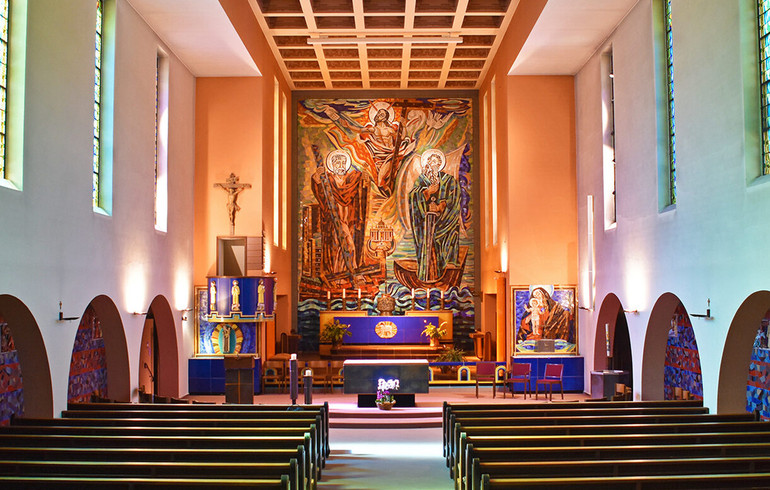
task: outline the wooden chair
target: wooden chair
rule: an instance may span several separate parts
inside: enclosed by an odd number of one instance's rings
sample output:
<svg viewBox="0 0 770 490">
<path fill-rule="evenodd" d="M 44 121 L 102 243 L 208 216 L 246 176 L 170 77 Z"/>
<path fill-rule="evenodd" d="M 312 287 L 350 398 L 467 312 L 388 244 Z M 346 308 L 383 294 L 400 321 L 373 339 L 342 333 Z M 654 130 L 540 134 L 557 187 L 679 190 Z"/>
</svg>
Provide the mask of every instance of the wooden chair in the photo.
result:
<svg viewBox="0 0 770 490">
<path fill-rule="evenodd" d="M 549 400 L 552 400 L 553 385 L 559 384 L 561 392 L 562 399 L 564 399 L 562 378 L 563 370 L 563 364 L 555 364 L 547 363 L 545 367 L 544 377 L 542 379 L 538 379 L 536 383 L 536 399 L 538 398 L 539 386 L 544 384 L 544 396 L 545 394 L 545 388 L 547 387 L 549 396 Z"/>
<path fill-rule="evenodd" d="M 479 388 L 479 381 L 492 381 L 493 391 L 493 399 L 496 395 L 496 363 L 493 361 L 481 361 L 476 363 L 476 398 L 478 398 Z"/>
<path fill-rule="evenodd" d="M 262 384 L 262 393 L 265 393 L 266 383 L 275 384 L 278 388 L 280 393 L 283 393 L 288 381 L 288 372 L 285 361 L 280 360 L 266 360 L 263 367 Z"/>
<path fill-rule="evenodd" d="M 531 390 L 530 386 L 531 378 L 531 364 L 527 363 L 519 363 L 511 362 L 511 369 L 508 374 L 503 391 L 504 399 L 505 397 L 505 387 L 509 387 L 513 398 L 515 395 L 514 387 L 515 383 L 524 383 L 523 397 L 526 398 L 528 393 L 531 398 Z"/>
<path fill-rule="evenodd" d="M 335 383 L 340 384 L 344 384 L 343 361 L 331 361 L 329 366 L 328 379 L 328 383 L 332 393 L 334 390 Z"/>
<path fill-rule="evenodd" d="M 307 368 L 311 369 L 313 386 L 321 386 L 325 392 L 328 385 L 329 377 L 329 362 L 324 360 L 313 360 L 307 362 Z"/>
</svg>

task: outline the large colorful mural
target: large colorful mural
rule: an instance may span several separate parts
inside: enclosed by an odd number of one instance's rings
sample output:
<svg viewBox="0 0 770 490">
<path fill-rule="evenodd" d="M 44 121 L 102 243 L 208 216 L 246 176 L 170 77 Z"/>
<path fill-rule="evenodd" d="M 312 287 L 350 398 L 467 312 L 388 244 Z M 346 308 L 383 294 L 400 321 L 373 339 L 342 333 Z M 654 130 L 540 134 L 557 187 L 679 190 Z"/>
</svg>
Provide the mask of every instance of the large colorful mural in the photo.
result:
<svg viewBox="0 0 770 490">
<path fill-rule="evenodd" d="M 747 401 L 746 408 L 748 412 L 757 412 L 762 420 L 770 420 L 770 349 L 768 345 L 768 331 L 770 323 L 770 311 L 768 311 L 759 326 L 754 342 L 748 376 L 747 385 Z"/>
<path fill-rule="evenodd" d="M 94 309 L 90 305 L 86 309 L 77 330 L 71 359 L 68 390 L 68 403 L 89 402 L 92 395 L 108 398 L 106 354 L 105 346 L 99 320 Z"/>
<path fill-rule="evenodd" d="M 18 416 L 22 416 L 24 412 L 24 400 L 21 371 L 17 353 L 13 339 L 8 325 L 0 314 L 0 425 L 9 425 L 11 419 L 14 415 Z"/>
<path fill-rule="evenodd" d="M 680 303 L 676 310 L 672 319 L 667 341 L 664 374 L 664 399 L 674 399 L 680 397 L 679 393 L 686 391 L 695 399 L 703 399 L 703 386 L 699 354 L 693 328 L 683 305 Z"/>
<path fill-rule="evenodd" d="M 454 311 L 454 338 L 461 344 L 468 342 L 474 323 L 474 235 L 472 187 L 473 99 L 463 98 L 304 99 L 299 101 L 297 109 L 297 154 L 300 233 L 298 328 L 302 350 L 317 350 L 320 311 L 353 307 L 377 315 L 377 302 L 386 297 L 395 299 L 395 315 L 411 307 L 414 296 L 444 295 L 444 307 Z"/>
</svg>

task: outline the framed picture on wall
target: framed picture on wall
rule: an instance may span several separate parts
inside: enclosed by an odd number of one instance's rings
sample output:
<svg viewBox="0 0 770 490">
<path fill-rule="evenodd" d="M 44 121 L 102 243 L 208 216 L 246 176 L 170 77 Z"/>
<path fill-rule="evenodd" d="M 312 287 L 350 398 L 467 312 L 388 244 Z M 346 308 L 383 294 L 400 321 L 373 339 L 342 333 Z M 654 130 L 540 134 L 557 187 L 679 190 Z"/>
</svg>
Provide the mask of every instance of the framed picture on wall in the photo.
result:
<svg viewBox="0 0 770 490">
<path fill-rule="evenodd" d="M 530 285 L 528 286 L 512 286 L 511 291 L 512 318 L 513 322 L 511 328 L 512 350 L 513 355 L 542 354 L 578 355 L 578 332 L 576 308 L 576 286 Z"/>
</svg>

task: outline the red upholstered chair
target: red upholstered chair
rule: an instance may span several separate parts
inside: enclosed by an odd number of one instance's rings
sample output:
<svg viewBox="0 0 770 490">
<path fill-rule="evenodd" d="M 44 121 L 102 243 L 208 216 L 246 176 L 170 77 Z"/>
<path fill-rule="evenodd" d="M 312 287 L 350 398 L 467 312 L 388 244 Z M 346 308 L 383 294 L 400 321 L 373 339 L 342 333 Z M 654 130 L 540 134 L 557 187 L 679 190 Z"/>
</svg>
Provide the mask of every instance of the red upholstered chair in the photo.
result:
<svg viewBox="0 0 770 490">
<path fill-rule="evenodd" d="M 531 390 L 530 386 L 531 376 L 531 364 L 527 363 L 518 363 L 512 362 L 511 367 L 506 380 L 506 385 L 510 390 L 513 398 L 515 395 L 514 387 L 515 383 L 523 383 L 524 386 L 523 393 L 524 398 L 526 398 L 528 393 L 531 398 Z M 503 394 L 505 399 L 505 388 Z"/>
<path fill-rule="evenodd" d="M 562 397 L 564 400 L 562 378 L 563 368 L 563 364 L 552 364 L 548 363 L 545 367 L 544 377 L 542 379 L 538 379 L 536 383 L 536 399 L 538 398 L 539 386 L 544 384 L 544 396 L 546 392 L 545 389 L 547 387 L 549 395 L 549 399 L 552 400 L 553 385 L 559 384 Z"/>
<path fill-rule="evenodd" d="M 493 389 L 493 399 L 496 395 L 496 363 L 493 361 L 480 361 L 476 363 L 476 398 L 478 398 L 479 386 L 479 381 L 492 381 Z"/>
</svg>

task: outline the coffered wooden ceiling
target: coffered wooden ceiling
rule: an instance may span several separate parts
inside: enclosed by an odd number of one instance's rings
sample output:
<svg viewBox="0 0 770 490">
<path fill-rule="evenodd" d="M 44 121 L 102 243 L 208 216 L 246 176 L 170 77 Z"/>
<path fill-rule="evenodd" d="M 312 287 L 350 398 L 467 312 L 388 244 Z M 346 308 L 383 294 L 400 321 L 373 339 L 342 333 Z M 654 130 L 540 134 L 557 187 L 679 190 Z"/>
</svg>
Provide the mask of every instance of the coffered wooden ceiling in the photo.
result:
<svg viewBox="0 0 770 490">
<path fill-rule="evenodd" d="M 292 89 L 302 90 L 328 89 L 477 89 L 491 63 L 519 0 L 248 0 Z"/>
</svg>

